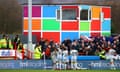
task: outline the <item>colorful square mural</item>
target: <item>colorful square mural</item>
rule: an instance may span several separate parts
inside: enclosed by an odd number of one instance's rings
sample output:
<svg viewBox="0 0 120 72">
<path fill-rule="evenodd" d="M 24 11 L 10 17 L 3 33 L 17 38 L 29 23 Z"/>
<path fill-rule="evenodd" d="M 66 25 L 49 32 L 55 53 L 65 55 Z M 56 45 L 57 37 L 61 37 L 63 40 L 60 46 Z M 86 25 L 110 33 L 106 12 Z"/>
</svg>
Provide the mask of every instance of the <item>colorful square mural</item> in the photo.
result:
<svg viewBox="0 0 120 72">
<path fill-rule="evenodd" d="M 37 36 L 37 39 L 44 38 L 49 40 L 51 39 L 57 42 L 63 41 L 64 39 L 69 38 L 72 40 L 77 39 L 82 35 L 90 37 L 91 36 L 109 36 L 111 33 L 111 8 L 107 6 L 100 6 L 82 5 L 33 5 L 32 8 L 32 34 Z M 28 30 L 28 7 L 29 6 L 25 5 L 23 7 L 23 14 L 24 18 L 23 22 L 24 22 L 23 26 L 23 30 L 24 34 L 27 34 Z"/>
</svg>

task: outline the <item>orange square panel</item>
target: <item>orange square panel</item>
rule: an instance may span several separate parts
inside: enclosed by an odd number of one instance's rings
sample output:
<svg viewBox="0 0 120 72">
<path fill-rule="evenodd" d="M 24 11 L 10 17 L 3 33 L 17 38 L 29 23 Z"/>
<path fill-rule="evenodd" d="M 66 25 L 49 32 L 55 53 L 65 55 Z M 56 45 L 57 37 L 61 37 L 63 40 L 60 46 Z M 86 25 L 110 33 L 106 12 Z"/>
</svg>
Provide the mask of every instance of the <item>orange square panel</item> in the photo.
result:
<svg viewBox="0 0 120 72">
<path fill-rule="evenodd" d="M 41 30 L 41 20 L 39 19 L 32 19 L 32 30 Z"/>
<path fill-rule="evenodd" d="M 94 6 L 93 6 L 91 10 L 92 10 L 92 18 L 100 18 L 100 7 Z"/>
<path fill-rule="evenodd" d="M 39 19 L 32 19 L 32 30 L 41 30 L 41 20 Z M 24 30 L 28 30 L 28 19 L 24 19 Z"/>
<path fill-rule="evenodd" d="M 24 19 L 24 23 L 23 28 L 24 30 L 28 30 L 28 19 Z"/>
</svg>

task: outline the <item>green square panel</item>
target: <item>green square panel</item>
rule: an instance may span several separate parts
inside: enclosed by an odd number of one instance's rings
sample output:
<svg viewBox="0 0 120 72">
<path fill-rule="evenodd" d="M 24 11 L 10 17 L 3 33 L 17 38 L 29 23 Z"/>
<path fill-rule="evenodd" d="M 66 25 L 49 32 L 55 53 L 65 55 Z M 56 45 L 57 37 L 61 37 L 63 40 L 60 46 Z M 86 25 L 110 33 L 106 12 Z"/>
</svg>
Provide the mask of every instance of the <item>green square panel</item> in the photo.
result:
<svg viewBox="0 0 120 72">
<path fill-rule="evenodd" d="M 58 21 L 55 20 L 57 19 L 43 19 L 42 25 L 42 29 L 45 30 L 60 30 L 60 22 Z"/>
<path fill-rule="evenodd" d="M 110 36 L 112 34 L 109 32 L 102 32 L 102 36 Z"/>
<path fill-rule="evenodd" d="M 90 22 L 80 22 L 80 31 L 89 31 L 90 29 Z"/>
</svg>

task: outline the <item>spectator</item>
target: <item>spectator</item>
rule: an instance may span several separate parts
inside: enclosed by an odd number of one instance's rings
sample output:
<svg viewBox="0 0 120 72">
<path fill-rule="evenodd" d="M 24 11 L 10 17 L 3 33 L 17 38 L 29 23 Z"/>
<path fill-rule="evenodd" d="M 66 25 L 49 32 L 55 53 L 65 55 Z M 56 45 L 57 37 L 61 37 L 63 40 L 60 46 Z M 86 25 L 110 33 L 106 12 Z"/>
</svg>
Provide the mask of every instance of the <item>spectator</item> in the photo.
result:
<svg viewBox="0 0 120 72">
<path fill-rule="evenodd" d="M 72 43 L 72 41 L 68 38 L 66 39 L 61 43 L 63 44 L 68 48 L 67 51 L 68 49 L 68 54 L 70 54 L 70 50 Z"/>
<path fill-rule="evenodd" d="M 39 43 L 41 46 L 42 51 L 43 53 L 45 43 L 45 39 L 41 38 Z"/>
<path fill-rule="evenodd" d="M 16 48 L 17 48 L 21 41 L 20 40 L 19 35 L 16 35 L 13 41 L 13 47 Z"/>
<path fill-rule="evenodd" d="M 47 59 L 50 59 L 51 51 L 51 45 L 48 45 L 48 46 L 45 51 L 45 55 Z"/>
<path fill-rule="evenodd" d="M 72 47 L 73 48 L 76 50 L 77 50 L 79 49 L 79 45 L 76 39 L 74 42 L 73 40 Z"/>
</svg>

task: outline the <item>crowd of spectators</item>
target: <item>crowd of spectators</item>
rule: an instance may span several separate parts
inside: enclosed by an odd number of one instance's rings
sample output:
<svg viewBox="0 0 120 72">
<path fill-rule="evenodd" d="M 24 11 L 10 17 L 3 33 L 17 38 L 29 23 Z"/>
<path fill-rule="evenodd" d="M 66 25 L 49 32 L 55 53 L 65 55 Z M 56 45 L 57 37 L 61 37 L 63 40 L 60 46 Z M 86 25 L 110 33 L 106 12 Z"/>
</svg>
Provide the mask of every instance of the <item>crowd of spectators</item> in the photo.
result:
<svg viewBox="0 0 120 72">
<path fill-rule="evenodd" d="M 71 40 L 68 38 L 61 42 L 62 43 L 57 43 L 52 40 L 48 41 L 50 40 L 46 40 L 42 38 L 41 39 L 39 43 L 41 46 L 42 52 L 45 52 L 46 58 L 48 58 L 49 60 L 51 52 L 53 52 L 55 48 L 59 48 L 62 49 L 67 48 L 67 49 L 69 53 L 72 48 L 73 48 L 77 50 L 79 55 L 90 56 L 88 55 L 97 56 L 101 56 L 102 58 L 101 54 L 104 55 L 110 50 L 108 49 L 114 49 L 118 55 L 119 53 L 120 55 L 120 35 L 118 35 L 113 37 L 111 36 L 107 37 L 103 36 L 99 37 L 101 36 L 91 37 L 89 37 L 89 38 L 85 36 L 80 36 L 80 38 L 75 40 Z"/>
<path fill-rule="evenodd" d="M 38 48 L 42 48 L 37 50 L 41 52 L 40 54 L 45 53 L 46 58 L 49 59 L 51 58 L 51 54 L 56 48 L 60 48 L 61 50 L 66 48 L 68 51 L 69 54 L 71 52 L 69 51 L 73 48 L 77 50 L 78 51 L 78 55 L 91 56 L 89 55 L 96 56 L 102 56 L 100 57 L 104 58 L 103 55 L 105 55 L 109 50 L 110 49 L 114 49 L 118 55 L 119 53 L 120 55 L 120 35 L 115 35 L 117 36 L 108 36 L 110 37 L 106 36 L 107 37 L 103 36 L 89 37 L 89 38 L 85 36 L 80 36 L 80 38 L 75 40 L 70 40 L 72 39 L 67 38 L 61 42 L 58 43 L 51 39 L 52 40 L 47 40 L 43 38 L 41 38 L 39 42 L 38 41 L 35 47 L 40 47 Z M 8 38 L 10 37 L 6 35 L 3 35 L 3 38 L 0 39 L 0 48 L 3 49 L 13 49 L 17 48 L 18 49 L 22 49 L 23 47 L 23 45 L 18 35 L 17 35 L 12 39 Z M 37 48 L 33 48 L 35 49 Z"/>
</svg>

